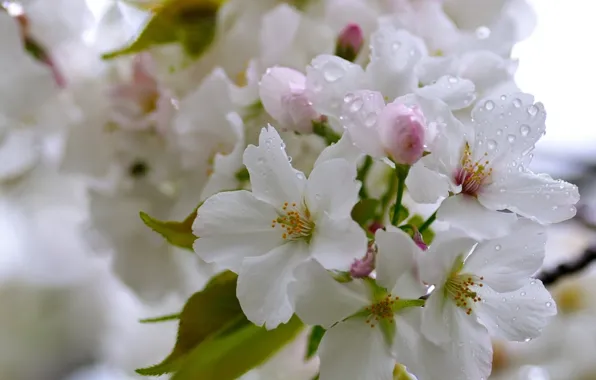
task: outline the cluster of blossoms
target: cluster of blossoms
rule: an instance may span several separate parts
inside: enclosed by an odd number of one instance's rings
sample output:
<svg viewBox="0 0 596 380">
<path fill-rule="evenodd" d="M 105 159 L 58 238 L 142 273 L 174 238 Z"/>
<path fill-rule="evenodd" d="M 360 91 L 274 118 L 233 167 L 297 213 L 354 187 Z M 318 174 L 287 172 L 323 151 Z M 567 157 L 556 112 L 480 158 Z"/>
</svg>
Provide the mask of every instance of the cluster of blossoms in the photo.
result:
<svg viewBox="0 0 596 380">
<path fill-rule="evenodd" d="M 17 45 L 31 71 L 26 79 L 48 82 L 48 93 L 19 91 L 28 101 L 27 113 L 58 91 L 62 92 L 51 108 L 68 114 L 66 140 L 60 166 L 66 172 L 86 175 L 89 200 L 89 229 L 102 237 L 99 249 L 112 252 L 114 272 L 144 300 L 156 301 L 173 292 L 188 294 L 200 288 L 198 273 L 229 270 L 238 274 L 237 296 L 245 316 L 253 323 L 271 330 L 297 316 L 306 324 L 327 329 L 319 347 L 320 380 L 392 379 L 394 372 L 404 368 L 419 380 L 452 379 L 486 380 L 492 371 L 492 336 L 519 342 L 537 337 L 558 309 L 542 282 L 531 277 L 542 267 L 547 225 L 573 218 L 579 197 L 576 186 L 529 170 L 535 145 L 545 132 L 544 106 L 516 87 L 513 79 L 517 63 L 509 57 L 512 47 L 530 31 L 528 5 L 522 0 L 495 0 L 486 3 L 466 0 L 328 0 L 299 2 L 228 0 L 218 12 L 217 37 L 205 55 L 193 63 L 169 45 L 110 62 L 83 62 L 74 52 L 98 53 L 106 45 L 35 34 L 35 16 L 48 11 L 39 1 L 31 9 L 31 32 L 22 9 L 12 18 L 0 11 L 0 39 Z M 14 124 L 33 124 L 46 109 L 33 116 L 0 103 L 0 158 L 28 144 L 24 161 L 8 166 L 0 159 L 0 181 L 9 180 L 33 166 L 37 152 Z M 137 219 L 140 209 L 160 219 L 181 219 L 200 204 L 193 224 L 195 257 L 163 241 Z M 81 36 L 106 34 L 111 38 L 130 27 L 130 16 L 107 14 L 104 20 L 76 31 Z M 34 36 L 56 59 L 44 54 L 37 62 L 23 52 L 21 44 Z M 408 213 L 430 208 L 427 220 L 416 224 Z M 24 84 L 22 77 L 8 75 L 4 79 Z M 10 14 L 14 2 L 1 2 Z M 357 218 L 355 210 L 363 211 L 368 218 Z M 425 239 L 432 225 L 436 235 Z M 8 72 L 22 63 L 5 65 Z"/>
</svg>

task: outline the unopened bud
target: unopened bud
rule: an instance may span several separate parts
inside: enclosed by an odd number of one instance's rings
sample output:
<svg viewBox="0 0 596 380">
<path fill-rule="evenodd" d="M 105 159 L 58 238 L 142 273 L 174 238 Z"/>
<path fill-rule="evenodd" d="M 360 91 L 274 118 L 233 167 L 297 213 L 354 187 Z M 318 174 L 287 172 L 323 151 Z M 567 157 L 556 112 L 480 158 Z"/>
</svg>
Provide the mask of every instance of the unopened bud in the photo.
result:
<svg viewBox="0 0 596 380">
<path fill-rule="evenodd" d="M 295 131 L 301 133 L 312 133 L 312 120 L 318 120 L 322 117 L 314 109 L 306 93 L 306 78 L 304 74 L 293 69 L 282 67 L 274 67 L 267 70 L 266 74 L 262 78 L 259 87 L 259 95 L 264 108 L 273 119 L 280 123 L 282 128 Z"/>
<path fill-rule="evenodd" d="M 379 117 L 379 133 L 381 138 L 381 142 L 387 154 L 398 164 L 412 165 L 422 157 L 425 149 L 424 146 L 425 128 L 426 122 L 424 116 L 419 108 L 415 106 L 410 107 L 398 102 L 394 102 L 389 104 L 384 108 Z"/>
<path fill-rule="evenodd" d="M 364 39 L 362 30 L 358 24 L 352 23 L 346 26 L 340 33 L 337 40 L 335 55 L 352 62 L 356 59 L 363 45 Z"/>
<path fill-rule="evenodd" d="M 374 221 L 369 225 L 368 230 L 370 233 L 374 235 L 375 234 L 377 230 L 385 228 L 383 224 L 382 223 L 378 221 Z"/>
<path fill-rule="evenodd" d="M 375 248 L 373 244 L 370 244 L 367 251 L 365 256 L 361 259 L 356 259 L 352 264 L 350 270 L 350 275 L 354 278 L 363 278 L 368 277 L 375 267 Z"/>
<path fill-rule="evenodd" d="M 413 240 L 415 243 L 421 250 L 425 251 L 429 248 L 428 247 L 424 241 L 423 238 L 422 234 L 415 228 L 414 227 Z"/>
</svg>

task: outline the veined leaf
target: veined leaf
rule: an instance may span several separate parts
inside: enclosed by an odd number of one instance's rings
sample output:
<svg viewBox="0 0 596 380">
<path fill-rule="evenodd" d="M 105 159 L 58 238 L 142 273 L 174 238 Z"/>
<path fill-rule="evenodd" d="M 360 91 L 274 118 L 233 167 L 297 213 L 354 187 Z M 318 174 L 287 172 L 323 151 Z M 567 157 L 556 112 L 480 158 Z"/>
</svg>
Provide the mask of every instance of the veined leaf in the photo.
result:
<svg viewBox="0 0 596 380">
<path fill-rule="evenodd" d="M 193 248 L 193 244 L 197 237 L 192 233 L 192 226 L 197 215 L 198 206 L 183 222 L 169 221 L 161 221 L 152 217 L 144 212 L 140 212 L 140 217 L 147 226 L 164 237 L 172 245 L 192 250 Z"/>
<path fill-rule="evenodd" d="M 119 56 L 141 52 L 154 46 L 172 43 L 181 43 L 187 53 L 194 57 L 200 56 L 210 45 L 215 36 L 218 9 L 225 0 L 165 0 L 160 2 L 136 2 L 143 7 L 151 10 L 152 15 L 138 36 L 128 45 L 115 51 L 104 54 L 102 58 L 111 59 Z"/>
<path fill-rule="evenodd" d="M 200 345 L 205 340 L 222 332 L 224 328 L 230 331 L 230 326 L 234 325 L 238 328 L 246 326 L 251 324 L 243 314 L 236 296 L 236 289 L 237 275 L 227 270 L 213 278 L 202 291 L 196 293 L 189 298 L 180 315 L 177 341 L 171 354 L 161 363 L 151 367 L 137 370 L 140 375 L 155 376 L 175 372 L 184 362 L 188 354 Z"/>
<path fill-rule="evenodd" d="M 253 324 L 249 324 L 237 330 L 230 334 L 205 341 L 193 351 L 178 372 L 173 376 L 171 380 L 234 380 L 250 370 L 262 364 L 280 349 L 295 338 L 304 327 L 303 323 L 294 315 L 289 322 L 280 326 L 273 330 L 267 330 L 263 327 L 258 327 Z"/>
</svg>

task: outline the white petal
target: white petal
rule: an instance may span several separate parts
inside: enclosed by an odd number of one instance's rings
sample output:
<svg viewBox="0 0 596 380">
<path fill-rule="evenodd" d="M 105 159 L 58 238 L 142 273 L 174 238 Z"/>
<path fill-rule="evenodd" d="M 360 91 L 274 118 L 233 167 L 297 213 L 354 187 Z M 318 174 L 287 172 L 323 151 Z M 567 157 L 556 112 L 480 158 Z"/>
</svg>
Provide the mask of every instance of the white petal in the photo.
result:
<svg viewBox="0 0 596 380">
<path fill-rule="evenodd" d="M 416 245 L 410 236 L 401 230 L 392 226 L 388 226 L 386 231 L 379 229 L 375 235 L 375 241 L 378 248 L 378 252 L 376 256 L 376 279 L 379 284 L 392 292 L 401 276 L 407 275 L 411 275 L 415 262 L 415 258 L 423 252 Z M 403 298 L 407 295 L 400 294 L 399 289 L 395 289 L 395 295 Z"/>
<path fill-rule="evenodd" d="M 255 198 L 249 191 L 235 191 L 233 192 L 221 192 L 207 199 L 199 209 L 198 215 L 193 224 L 193 233 L 199 237 L 195 242 L 193 247 L 196 253 L 206 262 L 215 262 L 229 269 L 237 271 L 243 258 L 257 255 L 261 255 L 282 244 L 283 241 L 280 230 L 271 228 L 271 221 L 277 218 L 277 213 L 274 207 Z"/>
<path fill-rule="evenodd" d="M 385 24 L 371 35 L 371 60 L 366 69 L 366 73 L 374 89 L 380 92 L 389 99 L 393 99 L 405 94 L 412 92 L 418 87 L 418 82 L 414 72 L 414 68 L 421 58 L 427 54 L 424 41 L 405 30 L 397 30 L 394 26 Z"/>
<path fill-rule="evenodd" d="M 552 316 L 556 315 L 557 311 L 556 305 L 550 294 L 540 280 L 526 279 L 525 284 L 522 288 L 510 293 L 498 293 L 486 286 L 478 290 L 483 302 L 478 303 L 475 311 L 482 322 L 492 335 L 510 340 L 521 341 L 538 337 Z"/>
<path fill-rule="evenodd" d="M 351 164 L 355 165 L 363 155 L 362 151 L 355 146 L 349 133 L 345 131 L 338 142 L 327 147 L 321 152 L 314 165 L 315 167 L 324 162 L 336 158 L 343 158 Z"/>
<path fill-rule="evenodd" d="M 424 57 L 419 63 L 416 68 L 416 73 L 418 76 L 421 83 L 426 85 L 430 84 L 439 78 L 443 76 L 451 74 L 452 75 L 456 73 L 455 70 L 452 70 L 452 66 L 456 66 L 457 62 L 457 56 L 440 57 L 430 56 L 428 57 Z"/>
<path fill-rule="evenodd" d="M 421 96 L 430 99 L 439 99 L 446 103 L 452 110 L 458 110 L 468 107 L 475 99 L 475 87 L 472 81 L 448 75 L 440 78 L 435 83 L 428 85 L 416 90 L 416 93 Z"/>
<path fill-rule="evenodd" d="M 476 135 L 475 143 L 472 148 L 473 154 L 473 160 L 488 160 L 493 168 L 497 167 L 504 171 L 506 167 L 512 167 L 517 170 L 514 163 L 519 165 L 522 158 L 530 154 L 535 144 L 544 134 L 546 113 L 541 103 L 534 104 L 534 99 L 530 94 L 518 93 L 489 99 L 477 103 L 471 115 L 474 120 Z"/>
<path fill-rule="evenodd" d="M 316 166 L 311 173 L 307 181 L 305 197 L 306 204 L 314 219 L 320 214 L 325 213 L 331 218 L 350 218 L 351 212 L 354 206 L 358 201 L 358 195 L 361 185 L 356 179 L 357 172 L 355 166 L 342 159 L 334 159 L 322 163 Z"/>
<path fill-rule="evenodd" d="M 355 145 L 367 154 L 377 158 L 386 157 L 377 128 L 378 117 L 385 106 L 383 95 L 375 91 L 361 90 L 348 93 L 343 102 L 340 119 L 341 125 L 347 129 Z"/>
<path fill-rule="evenodd" d="M 436 344 L 443 344 L 447 342 L 451 339 L 450 330 L 456 322 L 454 319 L 454 314 L 451 309 L 456 307 L 455 304 L 444 296 L 444 291 L 442 287 L 437 287 L 426 301 L 423 309 L 421 326 L 422 332 L 428 340 Z"/>
<path fill-rule="evenodd" d="M 249 171 L 252 191 L 257 198 L 267 202 L 279 208 L 286 202 L 291 203 L 301 203 L 303 190 L 306 182 L 304 176 L 292 168 L 285 150 L 285 146 L 277 131 L 271 125 L 267 128 L 263 128 L 259 137 L 259 146 L 250 145 L 246 148 L 243 159 L 244 163 Z"/>
<path fill-rule="evenodd" d="M 292 46 L 300 25 L 301 15 L 296 9 L 285 4 L 281 4 L 265 14 L 264 14 L 261 20 L 260 35 L 261 58 L 266 67 L 281 61 L 289 46 Z"/>
<path fill-rule="evenodd" d="M 409 371 L 420 367 L 420 362 L 426 360 L 426 356 L 422 360 L 419 342 L 424 339 L 421 335 L 421 327 L 420 329 L 422 308 L 408 308 L 395 315 L 396 332 L 394 340 L 393 349 L 395 353 L 397 361 L 407 367 Z"/>
<path fill-rule="evenodd" d="M 369 290 L 363 281 L 357 280 L 342 284 L 334 280 L 330 273 L 314 260 L 310 260 L 300 265 L 295 271 L 295 281 L 289 285 L 289 298 L 294 301 L 296 314 L 300 317 L 302 321 L 310 325 L 320 325 L 327 328 L 370 305 Z"/>
<path fill-rule="evenodd" d="M 444 284 L 446 277 L 451 271 L 455 263 L 460 255 L 462 260 L 468 255 L 477 242 L 462 231 L 452 229 L 437 233 L 429 249 L 421 254 L 419 259 L 420 263 L 419 267 L 421 279 L 426 283 L 435 285 L 440 287 Z"/>
<path fill-rule="evenodd" d="M 482 51 L 472 51 L 462 55 L 458 64 L 459 75 L 472 81 L 476 87 L 476 90 L 480 93 L 484 93 L 500 84 L 508 81 L 512 78 L 514 71 L 514 63 L 510 60 L 504 58 L 493 52 L 480 50 Z"/>
<path fill-rule="evenodd" d="M 509 175 L 504 182 L 492 185 L 483 190 L 477 199 L 485 206 L 492 209 L 507 209 L 541 223 L 557 223 L 572 218 L 576 213 L 575 205 L 579 200 L 579 194 L 577 186 L 560 180 L 555 180 L 546 174 L 535 174 L 529 171 L 525 171 Z"/>
<path fill-rule="evenodd" d="M 287 243 L 275 249 L 264 255 L 246 258 L 243 262 L 239 273 L 237 287 L 237 296 L 243 311 L 249 320 L 259 326 L 265 325 L 266 329 L 272 329 L 289 320 L 293 313 L 293 308 L 288 295 L 288 286 L 294 278 L 293 272 L 296 267 L 307 259 L 307 253 L 304 243 Z"/>
<path fill-rule="evenodd" d="M 310 244 L 313 257 L 323 265 L 326 269 L 348 270 L 355 259 L 363 258 L 366 253 L 367 247 L 367 240 L 366 235 L 359 225 L 350 218 L 342 219 L 331 219 L 325 213 L 316 221 L 315 232 Z"/>
<path fill-rule="evenodd" d="M 338 130 L 342 130 L 339 126 L 338 121 L 345 95 L 349 92 L 364 88 L 365 79 L 363 69 L 359 66 L 336 56 L 323 54 L 314 58 L 306 70 L 307 84 L 307 93 L 309 98 L 313 103 L 314 108 L 320 113 L 329 117 L 332 126 Z"/>
<path fill-rule="evenodd" d="M 437 212 L 437 219 L 450 223 L 454 227 L 466 232 L 470 236 L 478 240 L 488 239 L 503 236 L 509 232 L 518 217 L 513 213 L 509 213 L 489 210 L 479 203 L 477 199 L 466 195 L 460 194 L 461 195 L 452 196 L 443 201 Z"/>
<path fill-rule="evenodd" d="M 464 268 L 465 272 L 484 277 L 483 283 L 500 292 L 506 292 L 519 289 L 525 283 L 527 279 L 538 271 L 544 262 L 546 238 L 545 228 L 540 225 L 521 218 L 513 227 L 511 233 L 504 237 L 480 243 L 466 260 Z"/>
<path fill-rule="evenodd" d="M 363 319 L 351 319 L 339 324 L 327 331 L 322 341 L 319 349 L 320 365 L 320 379 L 337 380 L 353 379 L 364 380 L 392 380 L 395 362 L 379 328 L 370 328 Z"/>
<path fill-rule="evenodd" d="M 0 141 L 0 182 L 13 180 L 25 174 L 34 168 L 37 164 L 41 154 L 39 143 L 34 131 L 28 130 L 22 130 L 16 129 L 7 133 L 7 136 Z"/>
<path fill-rule="evenodd" d="M 429 169 L 424 165 L 428 161 L 427 157 L 423 157 L 420 161 L 414 164 L 411 168 L 406 179 L 406 184 L 410 195 L 416 202 L 430 204 L 436 203 L 440 198 L 447 197 L 450 188 L 448 178 L 435 171 Z"/>
</svg>

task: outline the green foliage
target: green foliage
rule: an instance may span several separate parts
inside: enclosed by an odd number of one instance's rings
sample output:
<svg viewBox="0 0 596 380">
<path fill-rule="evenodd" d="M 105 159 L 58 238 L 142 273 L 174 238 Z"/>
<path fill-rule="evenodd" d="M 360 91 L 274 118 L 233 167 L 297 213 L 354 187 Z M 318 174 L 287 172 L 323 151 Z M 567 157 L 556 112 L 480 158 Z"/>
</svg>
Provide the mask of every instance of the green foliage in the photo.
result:
<svg viewBox="0 0 596 380">
<path fill-rule="evenodd" d="M 161 221 L 154 218 L 143 212 L 140 212 L 140 217 L 147 226 L 164 237 L 172 245 L 192 250 L 193 248 L 193 244 L 197 237 L 192 233 L 192 226 L 197 215 L 198 207 L 182 222 L 170 221 Z"/>
<path fill-rule="evenodd" d="M 365 228 L 369 222 L 373 221 L 373 220 L 377 214 L 377 210 L 380 204 L 379 200 L 369 198 L 360 200 L 354 207 L 351 213 L 352 219 Z"/>
<path fill-rule="evenodd" d="M 317 352 L 320 343 L 326 331 L 322 326 L 313 326 L 308 339 L 307 351 L 305 357 L 306 361 L 307 360 L 313 357 Z"/>
<path fill-rule="evenodd" d="M 177 314 L 172 314 L 158 317 L 152 318 L 143 319 L 138 322 L 142 323 L 156 323 L 169 321 L 178 320 L 180 317 L 180 313 L 175 313 Z"/>
<path fill-rule="evenodd" d="M 399 225 L 400 224 L 407 219 L 409 215 L 409 211 L 408 208 L 403 205 L 400 205 L 399 208 L 397 220 L 397 224 Z M 395 210 L 394 206 L 389 210 L 390 214 L 390 219 L 393 220 L 393 217 Z"/>
<path fill-rule="evenodd" d="M 217 11 L 223 0 L 166 0 L 152 8 L 153 15 L 140 33 L 130 44 L 118 50 L 104 54 L 102 59 L 110 59 L 124 55 L 138 53 L 154 46 L 179 42 L 191 57 L 197 57 L 206 51 L 215 38 Z"/>
<path fill-rule="evenodd" d="M 425 244 L 430 245 L 434 239 L 435 235 L 434 231 L 429 227 L 422 232 L 423 239 L 425 243 Z M 421 215 L 417 214 L 415 214 L 408 220 L 408 224 L 414 226 L 418 228 L 422 225 L 424 224 L 425 220 Z"/>
<path fill-rule="evenodd" d="M 237 275 L 227 270 L 214 277 L 203 290 L 194 294 L 187 302 L 179 316 L 179 325 L 177 341 L 171 354 L 159 364 L 148 368 L 138 369 L 137 373 L 147 376 L 157 376 L 169 373 L 174 373 L 172 378 L 178 380 L 233 380 L 255 367 L 261 364 L 296 336 L 305 325 L 295 316 L 286 324 L 272 330 L 256 326 L 247 320 L 236 297 Z"/>
</svg>

